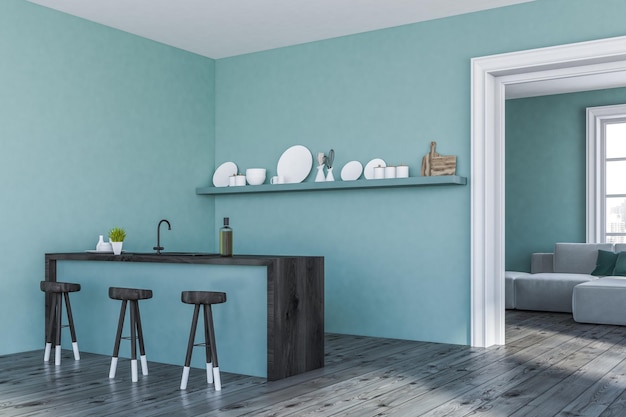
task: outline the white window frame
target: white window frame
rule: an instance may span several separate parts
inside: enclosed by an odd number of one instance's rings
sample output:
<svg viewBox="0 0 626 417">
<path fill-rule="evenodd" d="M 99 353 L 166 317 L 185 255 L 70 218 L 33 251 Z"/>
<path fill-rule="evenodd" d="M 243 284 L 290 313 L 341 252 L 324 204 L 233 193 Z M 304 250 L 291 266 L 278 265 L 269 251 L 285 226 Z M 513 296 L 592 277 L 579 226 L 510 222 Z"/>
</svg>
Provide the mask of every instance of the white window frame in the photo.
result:
<svg viewBox="0 0 626 417">
<path fill-rule="evenodd" d="M 587 119 L 587 190 L 586 197 L 587 201 L 586 240 L 590 243 L 604 243 L 606 239 L 606 196 L 605 179 L 606 165 L 605 126 L 610 123 L 614 123 L 622 121 L 626 122 L 626 104 L 609 106 L 591 107 L 586 109 Z"/>
</svg>

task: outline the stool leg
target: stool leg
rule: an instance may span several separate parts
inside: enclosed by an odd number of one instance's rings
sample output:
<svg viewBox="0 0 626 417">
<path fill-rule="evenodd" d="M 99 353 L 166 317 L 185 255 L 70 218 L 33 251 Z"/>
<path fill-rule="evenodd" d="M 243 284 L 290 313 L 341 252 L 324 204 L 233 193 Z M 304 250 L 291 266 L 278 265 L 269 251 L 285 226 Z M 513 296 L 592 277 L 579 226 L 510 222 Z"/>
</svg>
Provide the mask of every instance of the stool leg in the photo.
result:
<svg viewBox="0 0 626 417">
<path fill-rule="evenodd" d="M 61 339 L 62 317 L 62 298 L 61 293 L 55 293 L 56 303 L 56 311 L 55 315 L 56 321 L 56 333 L 55 356 L 55 366 L 61 366 Z"/>
<path fill-rule="evenodd" d="M 80 360 L 80 356 L 77 343 L 77 340 L 71 307 L 69 295 L 68 293 L 63 293 L 65 300 L 68 319 L 68 322 L 70 329 L 72 341 L 72 346 L 75 360 Z"/>
<path fill-rule="evenodd" d="M 109 377 L 111 379 L 115 378 L 118 359 L 121 338 L 124 322 L 127 301 L 122 299 L 122 302 L 120 314 L 114 347 L 111 363 Z"/>
<path fill-rule="evenodd" d="M 130 303 L 131 337 L 131 378 L 132 382 L 137 382 L 138 380 L 137 366 L 136 349 L 137 348 L 136 343 L 136 331 L 137 327 L 136 320 L 136 307 L 137 301 L 131 299 Z"/>
<path fill-rule="evenodd" d="M 55 294 L 51 294 L 50 298 L 50 302 L 48 322 L 48 328 L 46 334 L 46 340 L 44 356 L 44 362 L 48 362 L 50 358 L 51 349 L 52 345 L 52 339 L 53 339 L 52 335 L 54 327 L 56 310 L 56 302 L 57 298 Z"/>
<path fill-rule="evenodd" d="M 193 349 L 195 341 L 195 336 L 197 324 L 199 313 L 200 305 L 196 304 L 194 310 L 193 316 L 186 356 L 180 387 L 181 391 L 182 390 L 186 389 L 189 375 L 190 365 Z"/>
<path fill-rule="evenodd" d="M 148 375 L 148 368 L 146 356 L 145 351 L 144 340 L 143 336 L 141 320 L 139 308 L 138 301 L 135 302 L 136 314 L 136 320 L 138 337 L 140 350 L 140 356 L 142 372 L 144 376 Z"/>
<path fill-rule="evenodd" d="M 218 359 L 215 339 L 212 312 L 211 305 L 205 305 L 205 319 L 209 324 L 209 334 L 211 350 L 212 357 L 213 371 L 214 386 L 216 391 L 221 391 L 221 380 L 219 370 Z"/>
<path fill-rule="evenodd" d="M 211 349 L 210 339 L 209 332 L 209 324 L 207 316 L 207 310 L 208 306 L 204 304 L 204 326 L 205 342 L 206 364 L 207 383 L 211 384 L 214 382 L 213 377 L 213 369 Z"/>
</svg>

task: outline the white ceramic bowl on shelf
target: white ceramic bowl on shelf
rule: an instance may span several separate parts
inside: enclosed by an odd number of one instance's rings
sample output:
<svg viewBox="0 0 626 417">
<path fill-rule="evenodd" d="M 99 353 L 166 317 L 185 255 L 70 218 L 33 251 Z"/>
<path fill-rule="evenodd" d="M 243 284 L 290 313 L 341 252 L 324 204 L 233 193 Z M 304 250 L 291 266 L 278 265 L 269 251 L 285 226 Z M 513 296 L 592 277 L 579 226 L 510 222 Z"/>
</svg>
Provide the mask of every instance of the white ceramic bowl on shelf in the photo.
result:
<svg viewBox="0 0 626 417">
<path fill-rule="evenodd" d="M 246 179 L 249 185 L 259 185 L 264 183 L 266 178 L 266 168 L 250 168 L 246 170 Z"/>
</svg>

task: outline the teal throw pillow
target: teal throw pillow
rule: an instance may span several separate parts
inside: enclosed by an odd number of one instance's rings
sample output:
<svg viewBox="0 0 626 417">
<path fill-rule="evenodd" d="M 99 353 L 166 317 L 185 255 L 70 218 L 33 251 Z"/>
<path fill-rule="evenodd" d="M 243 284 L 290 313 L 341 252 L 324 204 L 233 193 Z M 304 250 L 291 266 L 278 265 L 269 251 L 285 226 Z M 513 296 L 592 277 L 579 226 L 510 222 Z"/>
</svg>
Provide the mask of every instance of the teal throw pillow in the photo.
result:
<svg viewBox="0 0 626 417">
<path fill-rule="evenodd" d="M 613 275 L 620 276 L 626 276 L 626 252 L 620 252 L 617 257 L 613 273 Z"/>
<path fill-rule="evenodd" d="M 608 276 L 614 274 L 614 269 L 616 269 L 616 262 L 618 259 L 618 254 L 611 251 L 599 250 L 598 251 L 597 259 L 596 263 L 596 267 L 590 275 L 597 276 Z M 626 268 L 626 255 L 624 258 L 624 268 Z"/>
</svg>

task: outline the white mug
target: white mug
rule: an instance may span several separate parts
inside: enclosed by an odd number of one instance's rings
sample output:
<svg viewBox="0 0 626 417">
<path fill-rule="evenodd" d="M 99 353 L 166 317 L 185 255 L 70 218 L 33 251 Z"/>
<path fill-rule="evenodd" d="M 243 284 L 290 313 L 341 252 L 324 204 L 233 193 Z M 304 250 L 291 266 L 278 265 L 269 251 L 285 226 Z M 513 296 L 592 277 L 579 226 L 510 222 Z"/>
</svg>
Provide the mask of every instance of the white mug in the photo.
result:
<svg viewBox="0 0 626 417">
<path fill-rule="evenodd" d="M 396 177 L 399 178 L 408 178 L 409 176 L 409 167 L 406 165 L 398 165 L 396 169 Z"/>
<path fill-rule="evenodd" d="M 396 167 L 394 166 L 387 166 L 386 168 L 385 166 L 384 177 L 387 178 L 396 178 Z"/>
<path fill-rule="evenodd" d="M 283 176 L 273 176 L 270 181 L 271 184 L 284 184 L 285 182 L 285 177 Z"/>
<path fill-rule="evenodd" d="M 385 167 L 378 166 L 373 168 L 374 175 L 374 179 L 381 179 L 385 178 Z"/>
<path fill-rule="evenodd" d="M 229 177 L 229 185 L 230 187 L 235 186 L 236 186 L 236 177 L 237 176 L 233 175 Z"/>
<path fill-rule="evenodd" d="M 237 175 L 235 178 L 235 185 L 238 186 L 245 186 L 246 184 L 246 176 L 242 175 Z"/>
</svg>

